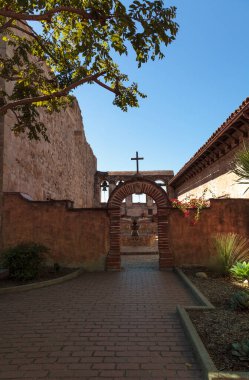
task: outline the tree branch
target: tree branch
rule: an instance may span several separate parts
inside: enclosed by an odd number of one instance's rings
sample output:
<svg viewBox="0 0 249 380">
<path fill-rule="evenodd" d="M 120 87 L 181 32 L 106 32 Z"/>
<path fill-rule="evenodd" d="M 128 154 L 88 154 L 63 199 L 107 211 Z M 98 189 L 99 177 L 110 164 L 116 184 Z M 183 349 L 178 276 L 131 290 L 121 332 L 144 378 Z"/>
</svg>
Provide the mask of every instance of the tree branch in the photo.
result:
<svg viewBox="0 0 249 380">
<path fill-rule="evenodd" d="M 81 9 L 72 7 L 70 6 L 59 6 L 52 9 L 41 14 L 32 15 L 25 13 L 20 13 L 7 9 L 4 8 L 0 9 L 0 15 L 3 16 L 12 18 L 17 20 L 36 21 L 51 21 L 52 16 L 57 13 L 63 12 L 67 12 L 80 15 L 84 20 L 96 19 L 96 16 Z M 106 15 L 105 19 L 108 18 Z M 103 20 L 103 15 L 102 18 Z"/>
<path fill-rule="evenodd" d="M 0 107 L 0 114 L 4 114 L 10 109 L 16 108 L 18 106 L 40 102 L 49 100 L 55 98 L 65 96 L 67 96 L 69 92 L 80 85 L 81 85 L 88 82 L 94 81 L 99 77 L 105 74 L 106 72 L 104 71 L 99 73 L 91 75 L 85 78 L 83 78 L 73 83 L 62 90 L 60 90 L 48 95 L 43 95 L 31 98 L 27 98 L 14 101 L 4 105 L 4 106 Z"/>
<path fill-rule="evenodd" d="M 95 84 L 96 83 L 102 87 L 114 93 L 115 94 L 119 93 L 118 92 L 117 90 L 112 88 L 98 80 L 99 79 L 94 79 Z"/>
<path fill-rule="evenodd" d="M 17 114 L 14 109 L 11 109 L 12 112 L 15 116 L 18 123 L 20 122 L 19 118 Z"/>
<path fill-rule="evenodd" d="M 11 25 L 13 21 L 13 19 L 9 19 L 5 24 L 0 27 L 0 33 L 4 30 L 11 26 Z"/>
<path fill-rule="evenodd" d="M 12 25 L 11 27 L 15 29 L 19 30 L 24 33 L 30 36 L 36 40 L 45 53 L 47 53 L 54 61 L 54 62 L 58 64 L 58 60 L 56 60 L 56 59 L 46 47 L 41 41 L 38 35 L 34 32 L 33 31 L 31 27 L 32 32 L 30 32 L 21 27 L 16 25 Z"/>
</svg>

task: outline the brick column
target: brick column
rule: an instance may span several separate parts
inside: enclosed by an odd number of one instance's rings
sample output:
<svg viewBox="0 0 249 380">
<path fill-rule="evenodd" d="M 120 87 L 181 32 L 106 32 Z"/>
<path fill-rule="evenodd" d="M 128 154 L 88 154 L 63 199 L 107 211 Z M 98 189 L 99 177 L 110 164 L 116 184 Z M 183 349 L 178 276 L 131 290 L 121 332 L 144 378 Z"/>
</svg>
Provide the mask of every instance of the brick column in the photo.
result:
<svg viewBox="0 0 249 380">
<path fill-rule="evenodd" d="M 169 246 L 169 234 L 168 232 L 169 228 L 168 224 L 169 214 L 169 209 L 167 208 L 159 208 L 158 211 L 158 239 L 159 261 L 159 269 L 162 270 L 166 269 L 171 268 L 174 266 L 174 259 Z"/>
<path fill-rule="evenodd" d="M 116 187 L 116 184 L 114 180 L 109 180 L 109 198 Z"/>
<path fill-rule="evenodd" d="M 120 208 L 116 208 L 118 209 L 111 209 L 109 210 L 110 216 L 110 250 L 106 260 L 106 270 L 109 271 L 120 271 L 121 269 L 120 247 Z"/>
<path fill-rule="evenodd" d="M 3 174 L 4 164 L 4 117 L 2 114 L 0 117 L 0 251 L 3 247 L 2 225 L 3 221 L 3 178 L 4 172 Z M 6 57 L 6 43 L 2 41 L 1 40 L 0 47 L 0 54 L 2 57 Z M 0 79 L 0 87 L 4 90 L 6 90 L 5 82 L 1 77 Z"/>
</svg>

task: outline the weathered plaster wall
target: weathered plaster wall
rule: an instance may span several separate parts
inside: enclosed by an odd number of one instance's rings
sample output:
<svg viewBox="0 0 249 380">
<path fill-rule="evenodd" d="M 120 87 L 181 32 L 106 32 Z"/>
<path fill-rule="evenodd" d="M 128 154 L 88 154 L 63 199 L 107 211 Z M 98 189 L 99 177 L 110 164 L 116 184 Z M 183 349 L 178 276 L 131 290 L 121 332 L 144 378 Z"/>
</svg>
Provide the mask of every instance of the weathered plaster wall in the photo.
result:
<svg viewBox="0 0 249 380">
<path fill-rule="evenodd" d="M 37 202 L 30 201 L 22 198 L 21 194 L 4 194 L 3 202 L 4 206 L 3 239 L 3 244 L 4 248 L 15 245 L 21 242 L 25 242 L 30 241 L 43 244 L 50 248 L 49 258 L 53 262 L 72 267 L 82 267 L 92 270 L 103 270 L 105 265 L 105 259 L 109 249 L 109 218 L 106 210 L 100 209 L 70 209 L 70 202 L 63 201 Z"/>
<path fill-rule="evenodd" d="M 35 200 L 46 200 L 47 198 L 58 199 L 69 199 L 75 201 L 75 207 L 92 207 L 94 194 L 94 175 L 96 171 L 96 159 L 85 137 L 80 110 L 75 100 L 74 106 L 51 116 L 41 112 L 41 118 L 47 126 L 50 143 L 43 141 L 40 142 L 30 141 L 25 135 L 15 136 L 11 131 L 14 120 L 10 112 L 5 116 L 4 131 L 4 150 L 3 191 L 8 193 L 9 191 L 28 193 Z"/>
<path fill-rule="evenodd" d="M 181 200 L 190 195 L 198 197 L 202 196 L 206 187 L 211 191 L 206 194 L 206 198 L 212 198 L 212 192 L 216 197 L 243 198 L 249 198 L 249 191 L 245 193 L 245 191 L 248 187 L 248 185 L 239 184 L 235 181 L 239 178 L 235 174 L 231 172 L 234 157 L 237 151 L 243 149 L 243 142 L 240 146 L 233 149 L 225 155 L 204 169 L 202 171 L 180 185 L 175 187 L 175 196 Z"/>
<path fill-rule="evenodd" d="M 224 232 L 234 232 L 246 237 L 249 238 L 249 200 L 245 199 L 221 199 L 219 200 L 211 200 L 211 207 L 207 209 L 202 210 L 199 222 L 195 225 L 191 225 L 191 218 L 184 218 L 183 214 L 177 209 L 172 209 L 170 213 L 169 224 L 169 234 L 170 246 L 174 255 L 176 265 L 191 265 L 189 264 L 199 265 L 208 264 L 211 252 L 210 249 L 210 239 L 213 234 Z"/>
<path fill-rule="evenodd" d="M 45 200 L 49 198 L 61 200 L 62 199 L 69 199 L 75 201 L 75 207 L 92 207 L 94 198 L 94 176 L 96 172 L 97 165 L 96 158 L 93 153 L 91 148 L 86 139 L 80 110 L 76 99 L 72 107 L 68 107 L 63 111 L 49 115 L 40 109 L 40 118 L 46 126 L 50 143 L 43 141 L 39 142 L 31 141 L 24 134 L 16 136 L 11 132 L 11 128 L 15 123 L 15 115 L 10 111 L 4 117 L 3 167 L 3 191 L 8 192 L 10 191 L 27 193 L 35 200 Z M 5 84 L 7 92 L 11 93 L 12 84 L 9 82 Z M 7 55 L 11 55 L 11 50 L 7 48 Z M 0 46 L 4 50 L 4 44 Z"/>
</svg>

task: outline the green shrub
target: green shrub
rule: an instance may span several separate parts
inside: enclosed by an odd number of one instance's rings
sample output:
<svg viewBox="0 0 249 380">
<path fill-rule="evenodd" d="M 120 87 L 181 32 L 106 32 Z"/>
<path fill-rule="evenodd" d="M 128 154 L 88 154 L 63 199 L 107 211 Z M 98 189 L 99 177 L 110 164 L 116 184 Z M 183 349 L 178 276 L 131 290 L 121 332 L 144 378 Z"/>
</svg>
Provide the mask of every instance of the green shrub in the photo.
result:
<svg viewBox="0 0 249 380">
<path fill-rule="evenodd" d="M 3 267 L 8 268 L 10 277 L 16 280 L 22 281 L 26 281 L 31 280 L 37 277 L 43 261 L 43 255 L 41 254 L 48 252 L 48 248 L 42 245 L 37 244 L 33 243 L 23 243 L 5 250 L 2 254 L 2 263 Z"/>
<path fill-rule="evenodd" d="M 244 291 L 236 291 L 238 292 L 234 293 L 230 300 L 230 304 L 232 309 L 235 310 L 245 310 L 249 309 L 249 293 L 248 293 Z"/>
<path fill-rule="evenodd" d="M 237 357 L 241 360 L 249 361 L 249 340 L 248 338 L 238 342 L 236 342 L 232 344 L 232 355 L 238 356 Z"/>
<path fill-rule="evenodd" d="M 213 236 L 212 241 L 212 248 L 214 255 L 211 260 L 210 267 L 220 273 L 225 275 L 229 274 L 230 268 L 238 261 L 249 260 L 249 242 L 246 238 L 235 233 L 221 233 Z"/>
<path fill-rule="evenodd" d="M 244 261 L 242 262 L 239 261 L 234 264 L 230 270 L 231 275 L 237 279 L 242 281 L 248 279 L 249 281 L 249 262 Z"/>
</svg>

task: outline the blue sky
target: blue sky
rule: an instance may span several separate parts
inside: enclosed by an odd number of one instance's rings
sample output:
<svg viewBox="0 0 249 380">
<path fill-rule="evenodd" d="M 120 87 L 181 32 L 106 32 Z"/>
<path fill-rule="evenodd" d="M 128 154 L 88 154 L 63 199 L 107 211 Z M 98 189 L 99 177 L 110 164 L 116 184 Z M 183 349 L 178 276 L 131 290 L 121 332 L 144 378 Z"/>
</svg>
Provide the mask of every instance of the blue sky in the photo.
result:
<svg viewBox="0 0 249 380">
<path fill-rule="evenodd" d="M 141 91 L 149 96 L 140 102 L 140 109 L 129 109 L 126 114 L 112 105 L 113 95 L 97 85 L 83 86 L 75 92 L 82 111 L 86 136 L 98 160 L 98 170 L 135 170 L 135 162 L 130 160 L 137 150 L 144 158 L 140 166 L 140 170 L 173 170 L 177 172 L 192 156 L 210 136 L 241 103 L 249 94 L 249 49 L 248 44 L 249 30 L 248 26 L 249 0 L 165 0 L 165 5 L 177 5 L 177 21 L 180 27 L 176 40 L 165 52 L 166 56 L 163 61 L 151 62 L 138 69 L 132 55 L 121 61 L 122 70 L 129 75 L 130 79 L 138 83 Z"/>
</svg>

